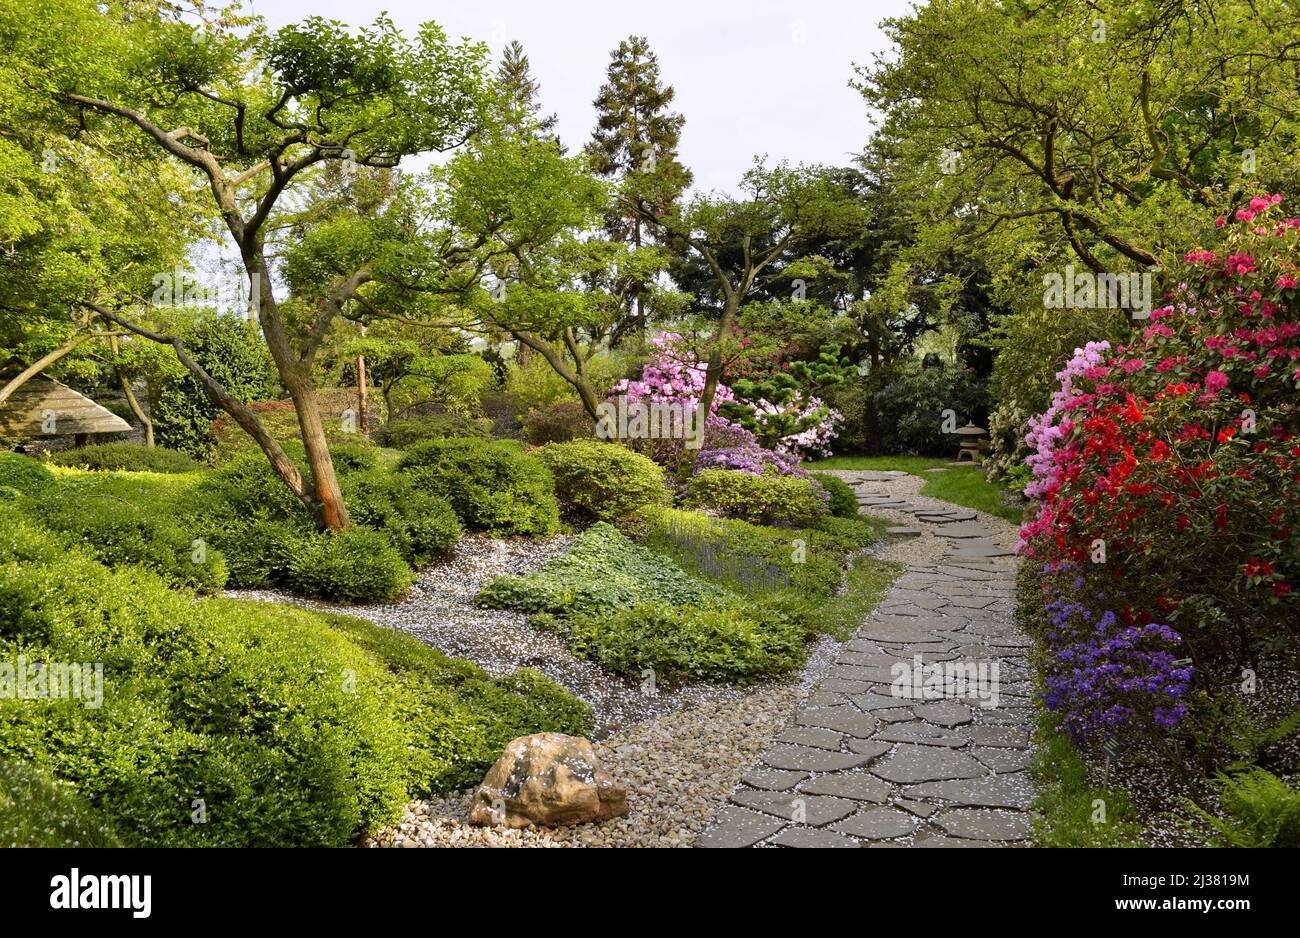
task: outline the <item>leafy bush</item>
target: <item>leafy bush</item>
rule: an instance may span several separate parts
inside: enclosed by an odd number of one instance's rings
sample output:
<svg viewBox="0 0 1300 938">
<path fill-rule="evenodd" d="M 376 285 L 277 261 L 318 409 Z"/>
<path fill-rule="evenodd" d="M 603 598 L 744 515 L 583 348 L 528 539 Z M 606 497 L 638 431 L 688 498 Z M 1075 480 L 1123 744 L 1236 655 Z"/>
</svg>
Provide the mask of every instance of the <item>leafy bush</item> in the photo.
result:
<svg viewBox="0 0 1300 938">
<path fill-rule="evenodd" d="M 859 507 L 856 493 L 850 485 L 838 477 L 827 473 L 813 473 L 812 478 L 828 493 L 829 499 L 828 510 L 833 517 L 850 518 L 859 516 Z"/>
<path fill-rule="evenodd" d="M 350 389 L 321 389 L 316 392 L 317 402 L 323 416 L 323 427 L 327 443 L 333 455 L 344 460 L 363 457 L 360 451 L 377 449 L 375 444 L 355 427 L 355 421 L 344 420 L 344 414 L 356 407 L 355 392 Z M 301 438 L 301 432 L 294 402 L 287 400 L 252 401 L 248 406 L 270 434 L 292 458 L 305 462 L 305 450 Z M 261 454 L 260 448 L 254 439 L 230 418 L 224 416 L 212 422 L 211 433 L 213 444 L 207 459 L 213 466 L 221 466 L 248 453 Z"/>
<path fill-rule="evenodd" d="M 530 443 L 540 446 L 549 443 L 564 442 L 593 437 L 596 426 L 580 401 L 558 401 L 540 408 L 530 411 L 523 421 L 525 436 Z"/>
<path fill-rule="evenodd" d="M 11 488 L 21 493 L 34 493 L 42 490 L 54 483 L 54 476 L 48 467 L 36 460 L 16 453 L 0 453 L 0 486 Z"/>
<path fill-rule="evenodd" d="M 353 522 L 385 533 L 409 563 L 418 566 L 451 553 L 463 529 L 454 510 L 446 500 L 418 489 L 408 476 L 384 470 L 371 470 L 342 476 L 341 486 Z"/>
<path fill-rule="evenodd" d="M 531 452 L 550 471 L 555 481 L 555 492 L 563 510 L 581 517 L 611 520 L 648 505 L 660 504 L 666 500 L 663 470 L 653 461 L 618 444 L 593 440 L 581 440 L 564 443 L 552 443 Z"/>
<path fill-rule="evenodd" d="M 53 778 L 38 768 L 18 762 L 0 762 L 0 847 L 46 848 L 79 847 L 99 848 L 120 846 L 118 841 L 92 808 L 79 797 L 71 785 Z"/>
<path fill-rule="evenodd" d="M 51 458 L 54 464 L 92 470 L 123 471 L 143 471 L 174 474 L 197 471 L 204 467 L 187 454 L 159 447 L 151 448 L 131 443 L 120 442 L 88 446 L 54 453 Z"/>
<path fill-rule="evenodd" d="M 477 602 L 492 608 L 517 608 L 531 613 L 534 625 L 561 633 L 577 655 L 590 657 L 613 669 L 636 675 L 646 668 L 653 669 L 660 680 L 686 678 L 747 681 L 763 675 L 787 672 L 803 662 L 802 629 L 794 622 L 748 602 L 725 588 L 687 574 L 668 557 L 632 542 L 607 523 L 599 522 L 575 539 L 569 551 L 529 577 L 500 576 L 481 591 Z"/>
<path fill-rule="evenodd" d="M 416 639 L 361 622 L 285 606 L 225 600 L 196 600 L 139 568 L 110 571 L 76 551 L 47 557 L 56 545 L 12 510 L 0 506 L 0 596 L 0 660 L 102 662 L 106 690 L 100 709 L 85 707 L 86 700 L 53 698 L 5 702 L 0 729 L 0 764 L 20 760 L 75 788 L 75 796 L 99 815 L 64 829 L 109 829 L 127 846 L 342 846 L 396 817 L 403 801 L 476 780 L 513 736 L 544 730 L 584 733 L 591 722 L 586 706 L 534 674 L 495 680 L 467 663 L 450 661 Z M 190 823 L 196 797 L 205 804 L 206 824 Z M 0 826 L 14 824 L 0 797 Z"/>
<path fill-rule="evenodd" d="M 943 432 L 943 410 L 953 409 L 959 422 L 985 423 L 988 408 L 984 384 L 969 370 L 951 367 L 921 367 L 913 362 L 900 377 L 883 387 L 874 397 L 882 452 L 918 455 L 952 455 L 960 442 L 957 437 Z"/>
<path fill-rule="evenodd" d="M 486 439 L 490 437 L 490 421 L 451 415 L 430 415 L 424 416 L 390 419 L 377 434 L 378 441 L 385 446 L 405 450 L 416 444 L 427 440 L 476 437 Z"/>
<path fill-rule="evenodd" d="M 799 667 L 804 661 L 803 630 L 795 621 L 760 608 L 724 603 L 669 607 L 653 601 L 600 614 L 581 614 L 568 621 L 539 617 L 541 624 L 551 624 L 563 634 L 577 655 L 591 658 L 618 672 L 641 676 L 649 668 L 658 680 L 671 682 L 686 679 L 746 683 L 766 677 L 787 673 Z"/>
<path fill-rule="evenodd" d="M 286 582 L 296 591 L 307 595 L 353 602 L 397 600 L 413 581 L 411 570 L 400 552 L 383 533 L 362 527 L 344 531 L 293 537 L 283 544 Z"/>
<path fill-rule="evenodd" d="M 181 334 L 190 355 L 237 400 L 246 403 L 273 397 L 279 393 L 280 382 L 269 352 L 256 326 L 238 317 L 210 317 L 186 325 Z M 212 422 L 223 413 L 212 401 L 197 379 L 178 363 L 171 361 L 163 374 L 150 376 L 150 412 L 156 439 L 161 446 L 205 459 L 212 442 Z"/>
<path fill-rule="evenodd" d="M 1048 410 L 1031 422 L 1029 462 L 1036 476 L 1026 493 L 1039 499 L 1037 518 L 1022 530 L 1026 554 L 1063 579 L 1060 590 L 1074 594 L 1083 608 L 1068 610 L 1073 622 L 1108 622 L 1104 643 L 1094 649 L 1070 630 L 1044 636 L 1061 672 L 1056 704 L 1074 726 L 1092 735 L 1163 732 L 1231 688 L 1241 663 L 1268 654 L 1294 655 L 1300 642 L 1300 502 L 1295 495 L 1300 462 L 1300 413 L 1296 406 L 1296 365 L 1291 347 L 1300 335 L 1298 220 L 1277 218 L 1277 198 L 1256 197 L 1236 225 L 1223 223 L 1213 250 L 1192 251 L 1170 279 L 1179 286 L 1123 346 L 1089 342 L 1058 374 L 1060 385 Z M 1142 633 L 1142 655 L 1192 659 L 1185 678 L 1172 685 L 1152 671 L 1149 683 L 1088 681 L 1089 672 L 1120 673 L 1136 653 L 1129 636 Z M 1186 687 L 1176 705 L 1167 702 L 1171 687 Z"/>
<path fill-rule="evenodd" d="M 811 480 L 769 472 L 762 475 L 754 475 L 741 471 L 718 469 L 705 469 L 693 476 L 687 484 L 684 504 L 713 510 L 726 517 L 739 518 L 757 524 L 803 526 L 826 513 L 829 495 Z"/>
<path fill-rule="evenodd" d="M 408 474 L 419 489 L 448 500 L 466 527 L 498 534 L 550 535 L 559 529 L 559 510 L 550 473 L 538 459 L 522 454 L 505 442 L 453 439 L 425 441 L 406 451 L 397 467 Z"/>
<path fill-rule="evenodd" d="M 1220 803 L 1226 816 L 1216 817 L 1192 805 L 1197 814 L 1213 828 L 1215 839 L 1224 846 L 1254 848 L 1300 848 L 1300 792 L 1276 776 L 1257 766 L 1232 775 L 1220 774 L 1216 779 Z"/>
</svg>

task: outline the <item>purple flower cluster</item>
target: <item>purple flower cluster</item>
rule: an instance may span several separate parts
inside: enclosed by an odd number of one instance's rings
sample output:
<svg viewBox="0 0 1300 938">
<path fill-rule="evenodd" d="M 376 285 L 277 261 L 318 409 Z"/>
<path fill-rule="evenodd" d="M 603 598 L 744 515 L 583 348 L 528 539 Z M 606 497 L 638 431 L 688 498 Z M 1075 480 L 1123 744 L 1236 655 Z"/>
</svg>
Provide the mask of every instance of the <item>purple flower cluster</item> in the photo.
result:
<svg viewBox="0 0 1300 938">
<path fill-rule="evenodd" d="M 702 450 L 696 464 L 695 471 L 716 468 L 734 470 L 757 476 L 773 471 L 786 475 L 808 478 L 810 474 L 801 467 L 794 458 L 765 448 L 753 442 Z"/>
<path fill-rule="evenodd" d="M 1183 699 L 1190 686 L 1193 669 L 1181 663 L 1171 650 L 1183 642 L 1180 634 L 1165 624 L 1123 625 L 1113 610 L 1095 614 L 1081 603 L 1050 586 L 1046 609 L 1052 620 L 1048 638 L 1055 651 L 1047 665 L 1045 703 L 1050 710 L 1062 713 L 1064 728 L 1076 742 L 1108 739 L 1123 732 L 1151 727 L 1173 728 L 1187 712 Z M 1077 593 L 1083 586 L 1083 577 L 1077 577 L 1072 585 Z"/>
</svg>

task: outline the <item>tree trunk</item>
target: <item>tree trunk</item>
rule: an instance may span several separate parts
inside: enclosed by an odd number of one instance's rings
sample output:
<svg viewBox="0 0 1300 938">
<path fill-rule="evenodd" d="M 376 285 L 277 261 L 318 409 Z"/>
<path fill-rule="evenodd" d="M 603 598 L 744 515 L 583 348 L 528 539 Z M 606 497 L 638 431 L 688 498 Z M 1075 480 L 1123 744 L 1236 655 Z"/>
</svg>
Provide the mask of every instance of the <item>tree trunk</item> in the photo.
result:
<svg viewBox="0 0 1300 938">
<path fill-rule="evenodd" d="M 366 363 L 364 355 L 358 355 L 356 361 L 359 395 L 358 418 L 363 434 L 368 435 L 369 431 L 369 402 L 367 386 L 367 380 Z"/>
<path fill-rule="evenodd" d="M 132 412 L 140 422 L 145 432 L 145 447 L 151 449 L 155 447 L 152 419 L 146 414 L 133 391 L 129 378 L 124 368 L 115 364 L 115 370 L 120 382 L 128 404 Z M 117 336 L 112 336 L 110 340 L 110 346 L 115 359 L 119 349 Z"/>
<path fill-rule="evenodd" d="M 245 263 L 251 280 L 257 287 L 257 309 L 262 331 L 281 379 L 294 403 L 312 482 L 312 500 L 307 503 L 321 526 L 334 530 L 344 530 L 350 527 L 350 521 L 329 451 L 319 408 L 309 374 L 296 355 L 290 342 L 275 299 L 264 257 L 259 250 L 246 256 Z"/>
</svg>

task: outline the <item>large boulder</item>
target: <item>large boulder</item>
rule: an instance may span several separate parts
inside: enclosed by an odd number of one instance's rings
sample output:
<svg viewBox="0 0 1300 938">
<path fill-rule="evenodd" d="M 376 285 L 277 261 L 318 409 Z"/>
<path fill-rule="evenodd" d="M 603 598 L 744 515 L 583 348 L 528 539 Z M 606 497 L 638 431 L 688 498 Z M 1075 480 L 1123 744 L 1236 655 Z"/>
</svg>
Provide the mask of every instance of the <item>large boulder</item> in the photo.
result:
<svg viewBox="0 0 1300 938">
<path fill-rule="evenodd" d="M 512 740 L 475 792 L 469 818 L 471 825 L 520 828 L 532 825 L 555 827 L 610 819 L 624 815 L 628 810 L 626 790 L 602 769 L 592 743 L 585 739 L 557 733 L 539 733 Z"/>
</svg>

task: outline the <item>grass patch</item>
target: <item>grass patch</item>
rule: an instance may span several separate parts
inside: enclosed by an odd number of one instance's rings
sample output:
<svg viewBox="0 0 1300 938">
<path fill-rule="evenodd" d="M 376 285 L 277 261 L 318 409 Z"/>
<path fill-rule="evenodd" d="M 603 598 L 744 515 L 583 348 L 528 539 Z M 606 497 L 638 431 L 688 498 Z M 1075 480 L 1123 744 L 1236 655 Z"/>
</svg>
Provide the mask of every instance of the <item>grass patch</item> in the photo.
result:
<svg viewBox="0 0 1300 938">
<path fill-rule="evenodd" d="M 1111 790 L 1092 784 L 1086 764 L 1065 735 L 1057 731 L 1057 717 L 1045 710 L 1040 710 L 1037 717 L 1036 735 L 1037 751 L 1029 770 L 1036 787 L 1034 838 L 1035 845 L 1043 847 L 1144 847 L 1134 805 L 1123 792 Z"/>
<path fill-rule="evenodd" d="M 949 460 L 912 456 L 837 456 L 805 465 L 809 470 L 890 471 L 903 471 L 926 480 L 920 494 L 1000 517 L 1015 524 L 1020 524 L 1024 521 L 1022 508 L 1006 505 L 1003 500 L 1006 490 L 991 482 L 976 465 L 954 466 Z M 942 469 L 942 472 L 930 472 L 929 469 Z"/>
</svg>

